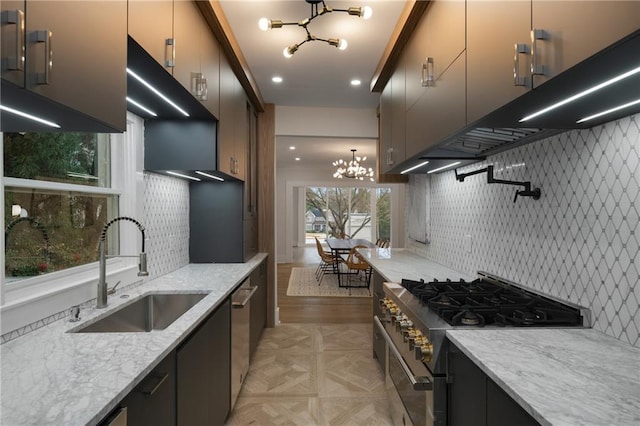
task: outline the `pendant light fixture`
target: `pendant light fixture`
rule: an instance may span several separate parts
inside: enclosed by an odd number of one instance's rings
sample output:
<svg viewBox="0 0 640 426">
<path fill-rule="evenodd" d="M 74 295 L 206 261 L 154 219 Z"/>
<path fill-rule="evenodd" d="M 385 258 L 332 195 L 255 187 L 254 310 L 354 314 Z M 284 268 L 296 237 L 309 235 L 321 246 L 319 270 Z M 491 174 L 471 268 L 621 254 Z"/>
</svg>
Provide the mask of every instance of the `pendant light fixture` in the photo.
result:
<svg viewBox="0 0 640 426">
<path fill-rule="evenodd" d="M 299 43 L 295 43 L 283 49 L 283 55 L 288 58 L 292 56 L 304 43 L 311 41 L 321 41 L 345 51 L 347 47 L 347 43 L 345 39 L 332 38 L 324 39 L 311 34 L 308 28 L 309 23 L 319 16 L 329 13 L 336 12 L 345 12 L 352 16 L 362 17 L 364 19 L 369 19 L 372 15 L 372 10 L 370 6 L 356 7 L 351 7 L 344 9 L 333 8 L 326 5 L 324 0 L 305 0 L 306 3 L 310 4 L 311 10 L 310 17 L 297 22 L 284 22 L 280 20 L 273 20 L 266 18 L 260 18 L 258 25 L 261 30 L 266 31 L 270 29 L 281 28 L 286 25 L 296 25 L 304 28 L 306 35 L 306 39 Z"/>
<path fill-rule="evenodd" d="M 334 178 L 342 179 L 343 178 L 348 178 L 360 180 L 364 180 L 364 178 L 368 178 L 372 181 L 374 181 L 374 170 L 371 168 L 366 168 L 361 165 L 361 162 L 366 161 L 366 157 L 356 157 L 355 153 L 357 149 L 351 149 L 352 155 L 352 160 L 348 162 L 340 159 L 331 163 L 338 168 L 333 175 Z"/>
</svg>

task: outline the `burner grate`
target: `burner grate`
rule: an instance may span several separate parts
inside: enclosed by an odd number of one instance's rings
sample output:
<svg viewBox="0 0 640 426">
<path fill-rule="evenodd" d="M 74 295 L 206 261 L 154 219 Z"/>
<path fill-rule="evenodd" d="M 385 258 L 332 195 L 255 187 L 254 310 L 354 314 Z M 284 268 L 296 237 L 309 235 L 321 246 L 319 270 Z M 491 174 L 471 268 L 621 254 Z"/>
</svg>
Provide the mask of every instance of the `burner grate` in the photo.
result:
<svg viewBox="0 0 640 426">
<path fill-rule="evenodd" d="M 489 325 L 500 326 L 573 326 L 582 325 L 582 317 L 579 311 L 555 301 L 516 287 L 499 285 L 495 283 L 481 279 L 477 279 L 469 282 L 463 280 L 455 281 L 449 280 L 441 281 L 435 280 L 430 282 L 406 280 L 402 280 L 401 284 L 423 304 L 451 325 L 456 326 L 470 326 L 481 327 Z"/>
</svg>

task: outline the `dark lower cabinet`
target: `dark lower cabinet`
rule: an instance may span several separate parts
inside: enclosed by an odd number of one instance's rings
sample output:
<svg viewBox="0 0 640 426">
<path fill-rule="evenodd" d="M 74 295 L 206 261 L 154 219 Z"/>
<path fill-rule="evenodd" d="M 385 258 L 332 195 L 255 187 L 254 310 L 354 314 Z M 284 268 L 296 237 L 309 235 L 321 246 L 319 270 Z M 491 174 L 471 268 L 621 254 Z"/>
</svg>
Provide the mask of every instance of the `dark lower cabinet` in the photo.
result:
<svg viewBox="0 0 640 426">
<path fill-rule="evenodd" d="M 250 316 L 250 358 L 251 360 L 258 345 L 267 321 L 267 261 L 266 259 L 252 272 L 250 280 L 252 286 L 258 287 L 251 299 Z"/>
<path fill-rule="evenodd" d="M 230 387 L 231 351 L 230 342 L 231 310 L 230 303 L 227 299 L 207 320 L 194 331 L 188 339 L 179 346 L 176 353 L 177 365 L 177 426 L 205 425 L 222 425 L 230 411 Z"/>
<path fill-rule="evenodd" d="M 384 297 L 383 286 L 384 278 L 374 269 L 372 277 L 372 284 L 373 292 L 372 296 L 373 310 L 373 315 L 380 317 L 382 314 L 382 310 L 380 306 L 380 302 Z M 373 356 L 377 359 L 382 371 L 385 371 L 386 355 L 386 343 L 383 336 L 380 333 L 375 323 L 373 325 Z"/>
<path fill-rule="evenodd" d="M 176 364 L 175 351 L 172 351 L 157 367 L 153 369 L 141 383 L 123 399 L 120 406 L 127 408 L 127 425 L 132 426 L 162 425 L 170 426 L 175 425 L 176 413 L 175 393 L 176 375 Z"/>
<path fill-rule="evenodd" d="M 529 426 L 540 425 L 523 408 L 508 395 L 472 361 L 453 344 L 449 343 L 450 349 L 448 353 L 447 363 L 448 369 L 447 375 L 448 391 L 448 426 Z"/>
</svg>

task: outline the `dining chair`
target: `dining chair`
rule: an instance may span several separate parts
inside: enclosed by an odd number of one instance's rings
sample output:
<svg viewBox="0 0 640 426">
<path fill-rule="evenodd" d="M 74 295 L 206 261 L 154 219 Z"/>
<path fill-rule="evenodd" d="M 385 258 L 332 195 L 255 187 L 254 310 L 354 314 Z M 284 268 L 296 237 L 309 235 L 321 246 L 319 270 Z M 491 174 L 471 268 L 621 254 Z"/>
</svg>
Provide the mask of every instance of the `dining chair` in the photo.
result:
<svg viewBox="0 0 640 426">
<path fill-rule="evenodd" d="M 365 287 L 369 290 L 372 272 L 372 268 L 365 259 L 364 256 L 357 252 L 357 249 L 362 248 L 366 249 L 368 247 L 364 245 L 355 245 L 350 251 L 345 263 L 347 270 L 347 285 L 338 284 L 342 287 L 347 287 L 351 288 L 358 287 Z M 352 277 L 358 277 L 362 274 L 365 281 L 361 281 L 361 284 L 357 285 L 352 285 Z M 362 284 L 366 282 L 366 286 Z"/>
<path fill-rule="evenodd" d="M 315 237 L 317 250 L 320 257 L 320 263 L 317 268 L 315 275 L 319 285 L 320 285 L 327 271 L 338 271 L 340 264 L 345 262 L 343 258 L 339 256 L 334 256 L 332 252 L 328 252 L 323 249 L 322 245 L 317 237 Z"/>
</svg>

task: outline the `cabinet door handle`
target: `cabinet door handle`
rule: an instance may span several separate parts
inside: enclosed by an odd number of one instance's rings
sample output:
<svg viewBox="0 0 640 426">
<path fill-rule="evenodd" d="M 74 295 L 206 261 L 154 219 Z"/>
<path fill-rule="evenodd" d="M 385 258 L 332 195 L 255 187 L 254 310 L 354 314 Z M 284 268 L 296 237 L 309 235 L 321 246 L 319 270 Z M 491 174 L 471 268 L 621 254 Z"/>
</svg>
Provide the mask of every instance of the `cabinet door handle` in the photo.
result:
<svg viewBox="0 0 640 426">
<path fill-rule="evenodd" d="M 175 40 L 172 38 L 167 38 L 165 41 L 165 67 L 171 68 L 175 66 Z"/>
<path fill-rule="evenodd" d="M 531 50 L 531 75 L 545 75 L 545 66 L 538 63 L 538 57 L 537 40 L 548 40 L 548 35 L 546 31 L 542 29 L 533 29 L 531 32 L 532 49 Z"/>
<path fill-rule="evenodd" d="M 11 24 L 15 25 L 15 36 L 16 40 L 15 47 L 15 55 L 11 57 L 7 58 L 7 70 L 24 70 L 24 53 L 25 19 L 24 12 L 21 10 L 6 10 L 2 12 L 2 24 Z"/>
<path fill-rule="evenodd" d="M 526 44 L 515 43 L 514 48 L 513 70 L 514 82 L 514 86 L 529 86 L 529 80 L 528 76 L 520 76 L 520 55 L 529 53 L 529 46 Z"/>
<path fill-rule="evenodd" d="M 388 148 L 387 151 L 387 159 L 386 164 L 388 165 L 392 165 L 394 164 L 393 157 L 393 148 Z"/>
<path fill-rule="evenodd" d="M 147 381 L 140 391 L 145 395 L 152 396 L 160 387 L 164 383 L 168 377 L 168 373 L 160 373 L 162 374 L 155 375 L 147 380 Z"/>
<path fill-rule="evenodd" d="M 36 84 L 41 85 L 46 85 L 50 83 L 50 73 L 52 66 L 52 32 L 48 30 L 40 30 L 34 32 L 34 42 L 39 43 L 44 43 L 44 73 L 36 73 Z"/>
<path fill-rule="evenodd" d="M 434 70 L 434 57 L 427 57 L 425 62 L 423 62 L 422 67 L 422 76 L 421 83 L 422 87 L 431 87 L 435 85 Z"/>
</svg>

